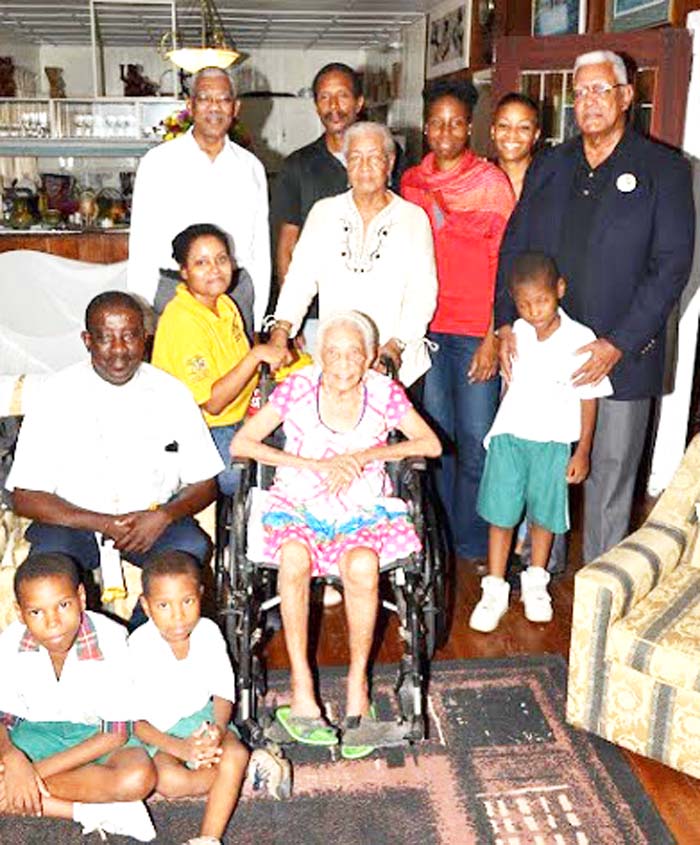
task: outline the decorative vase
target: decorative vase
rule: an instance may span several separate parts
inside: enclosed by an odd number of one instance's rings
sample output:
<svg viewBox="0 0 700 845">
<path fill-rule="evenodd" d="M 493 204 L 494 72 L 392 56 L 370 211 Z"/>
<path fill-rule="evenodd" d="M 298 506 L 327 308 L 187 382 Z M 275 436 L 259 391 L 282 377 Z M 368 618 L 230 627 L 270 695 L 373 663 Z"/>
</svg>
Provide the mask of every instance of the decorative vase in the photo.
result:
<svg viewBox="0 0 700 845">
<path fill-rule="evenodd" d="M 25 229 L 30 227 L 33 222 L 33 217 L 29 208 L 29 202 L 27 197 L 19 196 L 15 196 L 12 205 L 9 221 L 11 227 L 17 229 Z"/>
<path fill-rule="evenodd" d="M 15 69 L 13 58 L 8 56 L 0 56 L 0 97 L 16 97 L 16 92 Z"/>
<path fill-rule="evenodd" d="M 59 67 L 45 67 L 44 70 L 49 82 L 50 92 L 49 94 L 50 98 L 55 99 L 65 98 L 66 94 L 65 86 L 65 82 L 62 75 L 63 73 L 63 68 Z"/>
</svg>

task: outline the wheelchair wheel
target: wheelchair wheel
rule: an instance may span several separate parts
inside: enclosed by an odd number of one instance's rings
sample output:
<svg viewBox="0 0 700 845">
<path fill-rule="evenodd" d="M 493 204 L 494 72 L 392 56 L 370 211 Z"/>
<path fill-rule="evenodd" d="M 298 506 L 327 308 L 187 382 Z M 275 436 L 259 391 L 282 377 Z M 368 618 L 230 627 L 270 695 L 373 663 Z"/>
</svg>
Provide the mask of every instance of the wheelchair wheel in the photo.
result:
<svg viewBox="0 0 700 845">
<path fill-rule="evenodd" d="M 426 495 L 424 502 L 426 509 L 424 527 L 424 579 L 425 589 L 422 605 L 425 633 L 425 643 L 426 659 L 431 660 L 436 650 L 445 644 L 448 635 L 446 569 L 447 557 L 445 540 L 438 523 L 434 509 Z"/>
</svg>

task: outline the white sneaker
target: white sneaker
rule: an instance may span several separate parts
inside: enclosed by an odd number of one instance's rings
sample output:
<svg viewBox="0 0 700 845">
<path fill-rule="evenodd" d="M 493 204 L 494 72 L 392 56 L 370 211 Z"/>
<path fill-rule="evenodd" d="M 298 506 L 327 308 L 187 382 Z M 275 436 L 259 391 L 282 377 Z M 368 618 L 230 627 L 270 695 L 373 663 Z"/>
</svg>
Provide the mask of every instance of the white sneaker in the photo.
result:
<svg viewBox="0 0 700 845">
<path fill-rule="evenodd" d="M 74 803 L 73 819 L 82 825 L 84 835 L 97 831 L 104 837 L 105 833 L 119 834 L 132 837 L 142 842 L 149 842 L 156 838 L 156 832 L 145 805 L 142 801 L 133 801 L 129 802 L 97 803 Z"/>
<path fill-rule="evenodd" d="M 529 621 L 539 623 L 546 623 L 551 621 L 553 617 L 551 598 L 546 587 L 550 580 L 550 575 L 544 568 L 530 566 L 520 574 L 521 584 L 521 599 L 524 604 L 525 616 Z"/>
<path fill-rule="evenodd" d="M 215 837 L 211 836 L 197 836 L 199 837 L 192 838 L 187 841 L 182 845 L 222 845 L 221 840 Z"/>
<path fill-rule="evenodd" d="M 500 620 L 508 608 L 510 585 L 502 578 L 495 576 L 487 575 L 481 579 L 482 597 L 472 612 L 469 622 L 470 627 L 478 632 L 488 633 L 495 630 Z"/>
<path fill-rule="evenodd" d="M 278 746 L 269 745 L 265 748 L 259 748 L 254 750 L 251 755 L 247 772 L 247 779 L 253 790 L 259 790 L 265 788 L 270 796 L 278 800 L 291 798 L 292 786 L 292 771 L 290 762 L 281 755 Z"/>
</svg>

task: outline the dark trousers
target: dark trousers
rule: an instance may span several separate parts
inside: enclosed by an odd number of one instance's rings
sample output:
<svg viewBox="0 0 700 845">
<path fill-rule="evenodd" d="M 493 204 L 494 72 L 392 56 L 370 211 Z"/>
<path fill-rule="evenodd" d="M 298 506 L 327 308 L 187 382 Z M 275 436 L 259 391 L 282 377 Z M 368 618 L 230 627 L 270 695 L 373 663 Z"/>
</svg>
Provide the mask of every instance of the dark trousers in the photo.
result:
<svg viewBox="0 0 700 845">
<path fill-rule="evenodd" d="M 62 553 L 72 558 L 83 570 L 94 570 L 100 566 L 99 550 L 94 532 L 57 525 L 50 525 L 34 521 L 26 531 L 26 538 L 31 544 L 30 553 L 47 552 Z M 155 542 L 146 554 L 132 553 L 122 555 L 130 563 L 142 567 L 150 555 L 160 552 L 174 550 L 190 553 L 202 567 L 211 552 L 211 540 L 192 517 L 186 517 L 171 524 Z M 132 629 L 145 622 L 145 616 L 138 602 L 128 626 Z"/>
<path fill-rule="evenodd" d="M 598 400 L 598 411 L 590 462 L 590 472 L 584 486 L 583 563 L 592 562 L 620 542 L 628 533 L 635 485 L 647 432 L 651 403 L 650 399 L 620 401 L 605 398 Z M 566 567 L 567 551 L 566 535 L 556 535 L 547 568 L 552 573 L 562 573 Z M 524 563 L 530 563 L 529 532 L 522 558 Z"/>
<path fill-rule="evenodd" d="M 423 387 L 423 408 L 435 425 L 443 444 L 443 455 L 434 462 L 436 485 L 443 509 L 447 517 L 454 550 L 461 558 L 486 558 L 488 545 L 488 524 L 476 513 L 476 501 L 486 456 L 482 441 L 493 423 L 499 399 L 500 381 L 497 377 L 486 382 L 469 384 L 467 372 L 476 349 L 481 342 L 481 338 L 432 332 L 427 337 L 438 345 L 431 353 L 432 366 L 425 376 Z"/>
</svg>

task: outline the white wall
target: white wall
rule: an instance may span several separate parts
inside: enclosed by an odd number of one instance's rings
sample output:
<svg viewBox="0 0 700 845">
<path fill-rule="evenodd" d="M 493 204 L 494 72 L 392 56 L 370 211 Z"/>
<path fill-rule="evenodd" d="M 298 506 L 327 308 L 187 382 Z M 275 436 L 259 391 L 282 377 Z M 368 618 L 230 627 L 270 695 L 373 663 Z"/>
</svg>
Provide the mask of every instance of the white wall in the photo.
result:
<svg viewBox="0 0 700 845">
<path fill-rule="evenodd" d="M 402 70 L 399 95 L 395 108 L 393 119 L 407 139 L 407 158 L 412 163 L 418 162 L 422 153 L 422 137 L 423 111 L 422 92 L 425 82 L 425 62 L 426 20 L 422 19 L 403 29 L 401 35 L 402 43 L 401 56 Z"/>
<path fill-rule="evenodd" d="M 654 497 L 664 490 L 672 478 L 685 450 L 685 441 L 689 418 L 700 310 L 700 229 L 696 234 L 696 247 L 691 278 L 681 299 L 681 316 L 679 324 L 677 360 L 674 391 L 664 397 L 662 401 L 650 476 L 648 482 L 648 492 Z M 695 189 L 696 207 L 700 208 L 700 10 L 688 14 L 687 25 L 693 34 L 693 62 L 688 94 L 684 143 L 683 147 L 693 166 Z"/>
<path fill-rule="evenodd" d="M 313 49 L 309 50 L 291 49 L 258 49 L 250 51 L 247 58 L 236 71 L 241 91 L 267 91 L 296 94 L 303 88 L 310 88 L 315 73 L 326 64 L 332 62 L 343 62 L 358 70 L 364 66 L 366 58 L 364 50 L 329 50 Z"/>
</svg>

